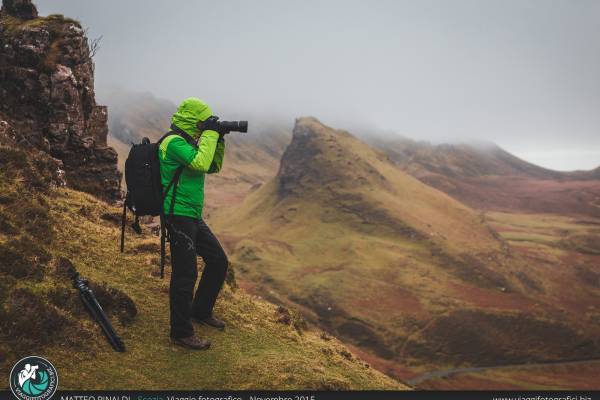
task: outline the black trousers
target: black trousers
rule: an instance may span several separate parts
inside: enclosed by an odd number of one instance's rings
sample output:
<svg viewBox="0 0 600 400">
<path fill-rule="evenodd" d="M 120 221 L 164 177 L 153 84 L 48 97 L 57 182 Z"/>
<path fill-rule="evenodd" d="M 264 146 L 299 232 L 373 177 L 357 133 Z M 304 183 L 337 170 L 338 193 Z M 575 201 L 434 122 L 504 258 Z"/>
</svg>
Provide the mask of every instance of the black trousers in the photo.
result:
<svg viewBox="0 0 600 400">
<path fill-rule="evenodd" d="M 194 332 L 191 320 L 192 316 L 200 318 L 211 316 L 213 308 L 226 276 L 228 265 L 228 259 L 221 245 L 204 221 L 188 217 L 174 215 L 166 225 L 169 232 L 172 270 L 169 295 L 170 299 L 170 336 L 174 338 L 190 337 Z M 195 294 L 194 289 L 198 275 L 197 264 L 197 255 L 201 256 L 206 264 Z"/>
</svg>

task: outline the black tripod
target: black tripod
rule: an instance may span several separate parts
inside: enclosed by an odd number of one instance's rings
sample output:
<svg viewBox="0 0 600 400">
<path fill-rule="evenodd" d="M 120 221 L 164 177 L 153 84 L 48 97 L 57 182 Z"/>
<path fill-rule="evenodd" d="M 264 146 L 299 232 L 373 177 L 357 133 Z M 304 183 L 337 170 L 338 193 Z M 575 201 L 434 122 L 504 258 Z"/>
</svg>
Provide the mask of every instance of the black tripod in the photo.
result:
<svg viewBox="0 0 600 400">
<path fill-rule="evenodd" d="M 88 280 L 81 277 L 79 273 L 75 273 L 73 276 L 73 287 L 79 290 L 80 297 L 86 308 L 102 329 L 105 335 L 116 352 L 125 352 L 125 345 L 115 331 L 106 315 L 97 300 L 92 291 L 88 286 Z"/>
</svg>

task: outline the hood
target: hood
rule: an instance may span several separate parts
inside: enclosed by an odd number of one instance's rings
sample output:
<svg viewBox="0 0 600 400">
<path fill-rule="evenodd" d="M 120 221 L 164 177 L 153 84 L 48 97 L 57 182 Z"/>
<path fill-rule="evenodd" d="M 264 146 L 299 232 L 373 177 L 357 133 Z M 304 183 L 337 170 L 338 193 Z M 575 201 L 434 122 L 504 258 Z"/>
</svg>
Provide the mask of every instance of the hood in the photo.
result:
<svg viewBox="0 0 600 400">
<path fill-rule="evenodd" d="M 181 102 L 176 112 L 172 117 L 171 122 L 194 138 L 197 139 L 200 134 L 196 126 L 197 122 L 201 121 L 205 121 L 208 117 L 212 115 L 212 111 L 208 105 L 203 101 L 197 98 L 192 97 L 186 99 Z"/>
</svg>

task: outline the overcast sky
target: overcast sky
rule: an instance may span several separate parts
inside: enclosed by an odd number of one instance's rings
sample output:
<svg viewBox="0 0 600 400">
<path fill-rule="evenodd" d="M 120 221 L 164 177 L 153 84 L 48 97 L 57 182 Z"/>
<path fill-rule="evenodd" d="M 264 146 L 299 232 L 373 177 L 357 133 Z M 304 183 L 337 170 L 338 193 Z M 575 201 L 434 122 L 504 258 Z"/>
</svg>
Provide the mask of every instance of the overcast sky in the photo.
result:
<svg viewBox="0 0 600 400">
<path fill-rule="evenodd" d="M 210 103 L 218 116 L 220 110 L 239 110 L 238 118 L 246 113 L 291 120 L 297 116 L 312 115 L 331 125 L 355 131 L 370 127 L 393 131 L 412 138 L 436 141 L 475 139 L 492 140 L 517 155 L 544 166 L 561 170 L 594 168 L 600 165 L 600 0 L 499 0 L 327 1 L 307 0 L 299 1 L 255 0 L 251 1 L 133 0 L 36 0 L 40 14 L 61 13 L 80 20 L 92 38 L 104 35 L 96 59 L 96 89 L 119 87 L 129 90 L 148 91 L 177 103 L 186 96 L 198 96 Z"/>
</svg>

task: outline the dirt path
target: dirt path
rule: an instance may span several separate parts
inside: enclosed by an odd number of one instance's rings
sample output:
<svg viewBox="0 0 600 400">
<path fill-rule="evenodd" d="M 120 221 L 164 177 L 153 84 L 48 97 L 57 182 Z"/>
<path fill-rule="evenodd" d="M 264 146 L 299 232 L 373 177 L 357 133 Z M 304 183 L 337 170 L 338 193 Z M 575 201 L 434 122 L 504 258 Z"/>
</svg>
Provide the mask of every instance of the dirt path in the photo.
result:
<svg viewBox="0 0 600 400">
<path fill-rule="evenodd" d="M 524 368 L 529 368 L 542 367 L 552 365 L 574 365 L 596 361 L 600 361 L 598 358 L 588 359 L 553 361 L 525 364 L 517 364 L 482 367 L 472 367 L 441 370 L 428 372 L 415 377 L 405 382 L 413 387 L 430 379 L 446 377 L 451 375 L 463 373 L 478 372 L 499 369 Z"/>
</svg>

